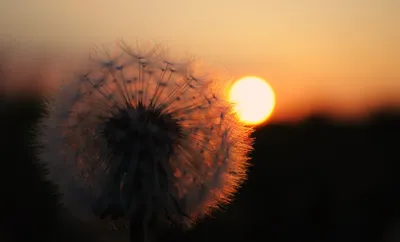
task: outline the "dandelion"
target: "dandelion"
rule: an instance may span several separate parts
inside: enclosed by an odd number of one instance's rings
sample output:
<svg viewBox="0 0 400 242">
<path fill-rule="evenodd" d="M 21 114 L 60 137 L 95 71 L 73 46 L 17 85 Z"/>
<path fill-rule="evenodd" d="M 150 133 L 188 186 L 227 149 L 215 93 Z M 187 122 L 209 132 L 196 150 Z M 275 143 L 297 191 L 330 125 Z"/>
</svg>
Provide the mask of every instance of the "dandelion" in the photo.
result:
<svg viewBox="0 0 400 242">
<path fill-rule="evenodd" d="M 149 240 L 154 233 L 173 226 L 184 229 L 191 228 L 198 220 L 229 203 L 237 190 L 245 179 L 252 142 L 250 135 L 253 130 L 237 121 L 230 104 L 221 99 L 213 92 L 214 82 L 195 77 L 189 63 L 177 63 L 168 61 L 155 51 L 140 54 L 121 42 L 116 55 L 93 59 L 87 71 L 71 81 L 63 83 L 50 101 L 48 107 L 48 114 L 41 123 L 41 132 L 39 141 L 43 147 L 40 157 L 49 170 L 48 178 L 57 184 L 63 196 L 62 201 L 70 213 L 82 219 L 95 218 L 122 219 L 130 222 L 131 237 Z"/>
</svg>

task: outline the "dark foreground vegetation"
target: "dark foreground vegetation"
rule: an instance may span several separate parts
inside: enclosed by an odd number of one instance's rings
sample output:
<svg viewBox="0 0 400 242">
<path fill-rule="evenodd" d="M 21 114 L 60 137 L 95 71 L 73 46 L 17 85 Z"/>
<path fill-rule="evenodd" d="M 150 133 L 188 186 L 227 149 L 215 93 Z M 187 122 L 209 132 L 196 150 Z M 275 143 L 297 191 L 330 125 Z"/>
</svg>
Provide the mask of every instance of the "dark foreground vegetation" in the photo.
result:
<svg viewBox="0 0 400 242">
<path fill-rule="evenodd" d="M 399 144 L 400 132 L 400 112 L 393 109 L 374 113 L 370 118 L 356 123 L 338 123 L 320 116 L 311 117 L 298 124 L 270 124 L 255 131 L 256 143 L 249 178 L 233 203 L 224 212 L 216 213 L 214 218 L 203 220 L 192 232 L 171 235 L 171 241 L 208 241 L 294 241 L 322 241 L 400 241 L 394 237 L 400 212 L 400 148 Z M 35 148 L 32 144 L 33 135 L 32 128 L 40 114 L 41 106 L 36 99 L 25 98 L 6 101 L 1 100 L 0 139 L 1 144 L 0 157 L 1 164 L 0 175 L 0 241 L 126 241 L 126 231 L 96 231 L 77 222 L 62 217 L 55 186 L 44 180 L 44 169 L 38 165 L 35 155 Z"/>
</svg>

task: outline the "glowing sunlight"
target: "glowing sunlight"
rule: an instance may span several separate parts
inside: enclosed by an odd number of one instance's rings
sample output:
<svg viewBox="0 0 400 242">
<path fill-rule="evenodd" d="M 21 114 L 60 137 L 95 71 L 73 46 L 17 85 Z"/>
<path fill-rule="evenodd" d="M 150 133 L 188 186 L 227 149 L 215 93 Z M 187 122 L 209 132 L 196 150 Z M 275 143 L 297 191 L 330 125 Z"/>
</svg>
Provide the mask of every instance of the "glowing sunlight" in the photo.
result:
<svg viewBox="0 0 400 242">
<path fill-rule="evenodd" d="M 271 86 L 264 80 L 260 78 L 251 76 L 246 77 L 242 78 L 235 82 L 230 89 L 230 93 L 229 97 L 231 102 L 234 103 L 235 107 L 234 109 L 238 116 L 241 121 L 248 124 L 254 125 L 259 124 L 265 121 L 269 118 L 272 113 L 275 106 L 275 95 L 273 90 Z"/>
</svg>

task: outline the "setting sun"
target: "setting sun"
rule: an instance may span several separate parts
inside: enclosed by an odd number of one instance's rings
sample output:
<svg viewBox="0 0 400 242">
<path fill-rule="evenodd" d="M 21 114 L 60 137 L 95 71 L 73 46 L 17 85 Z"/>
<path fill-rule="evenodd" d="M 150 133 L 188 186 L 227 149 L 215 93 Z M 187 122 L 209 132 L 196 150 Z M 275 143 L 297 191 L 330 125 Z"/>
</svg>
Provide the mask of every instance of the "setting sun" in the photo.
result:
<svg viewBox="0 0 400 242">
<path fill-rule="evenodd" d="M 229 97 L 231 102 L 235 105 L 234 109 L 240 120 L 245 123 L 254 125 L 259 124 L 268 119 L 272 113 L 275 105 L 275 95 L 273 90 L 271 86 L 264 80 L 260 78 L 256 77 L 249 76 L 240 79 L 234 83 L 230 89 Z"/>
</svg>

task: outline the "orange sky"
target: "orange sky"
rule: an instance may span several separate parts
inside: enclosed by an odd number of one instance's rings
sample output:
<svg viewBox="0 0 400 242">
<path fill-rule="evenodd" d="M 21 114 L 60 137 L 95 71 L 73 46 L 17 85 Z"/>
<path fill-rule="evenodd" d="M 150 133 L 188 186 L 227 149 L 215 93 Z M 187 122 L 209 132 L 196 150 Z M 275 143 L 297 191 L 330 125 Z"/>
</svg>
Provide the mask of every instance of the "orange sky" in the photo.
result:
<svg viewBox="0 0 400 242">
<path fill-rule="evenodd" d="M 1 0 L 0 5 L 0 40 L 6 41 L 15 40 L 23 44 L 25 49 L 46 48 L 53 48 L 64 51 L 85 49 L 90 45 L 113 41 L 120 37 L 127 41 L 139 39 L 156 41 L 164 43 L 180 55 L 190 54 L 200 59 L 210 66 L 235 78 L 247 75 L 255 75 L 266 79 L 275 89 L 277 98 L 275 119 L 290 118 L 316 108 L 349 114 L 359 113 L 377 104 L 378 100 L 398 96 L 400 101 L 400 30 L 400 0 L 340 0 L 334 1 L 312 0 L 305 1 L 291 0 L 270 1 L 262 0 L 194 0 L 190 1 L 176 0 L 116 0 L 112 1 L 98 0 L 55 0 Z"/>
</svg>

